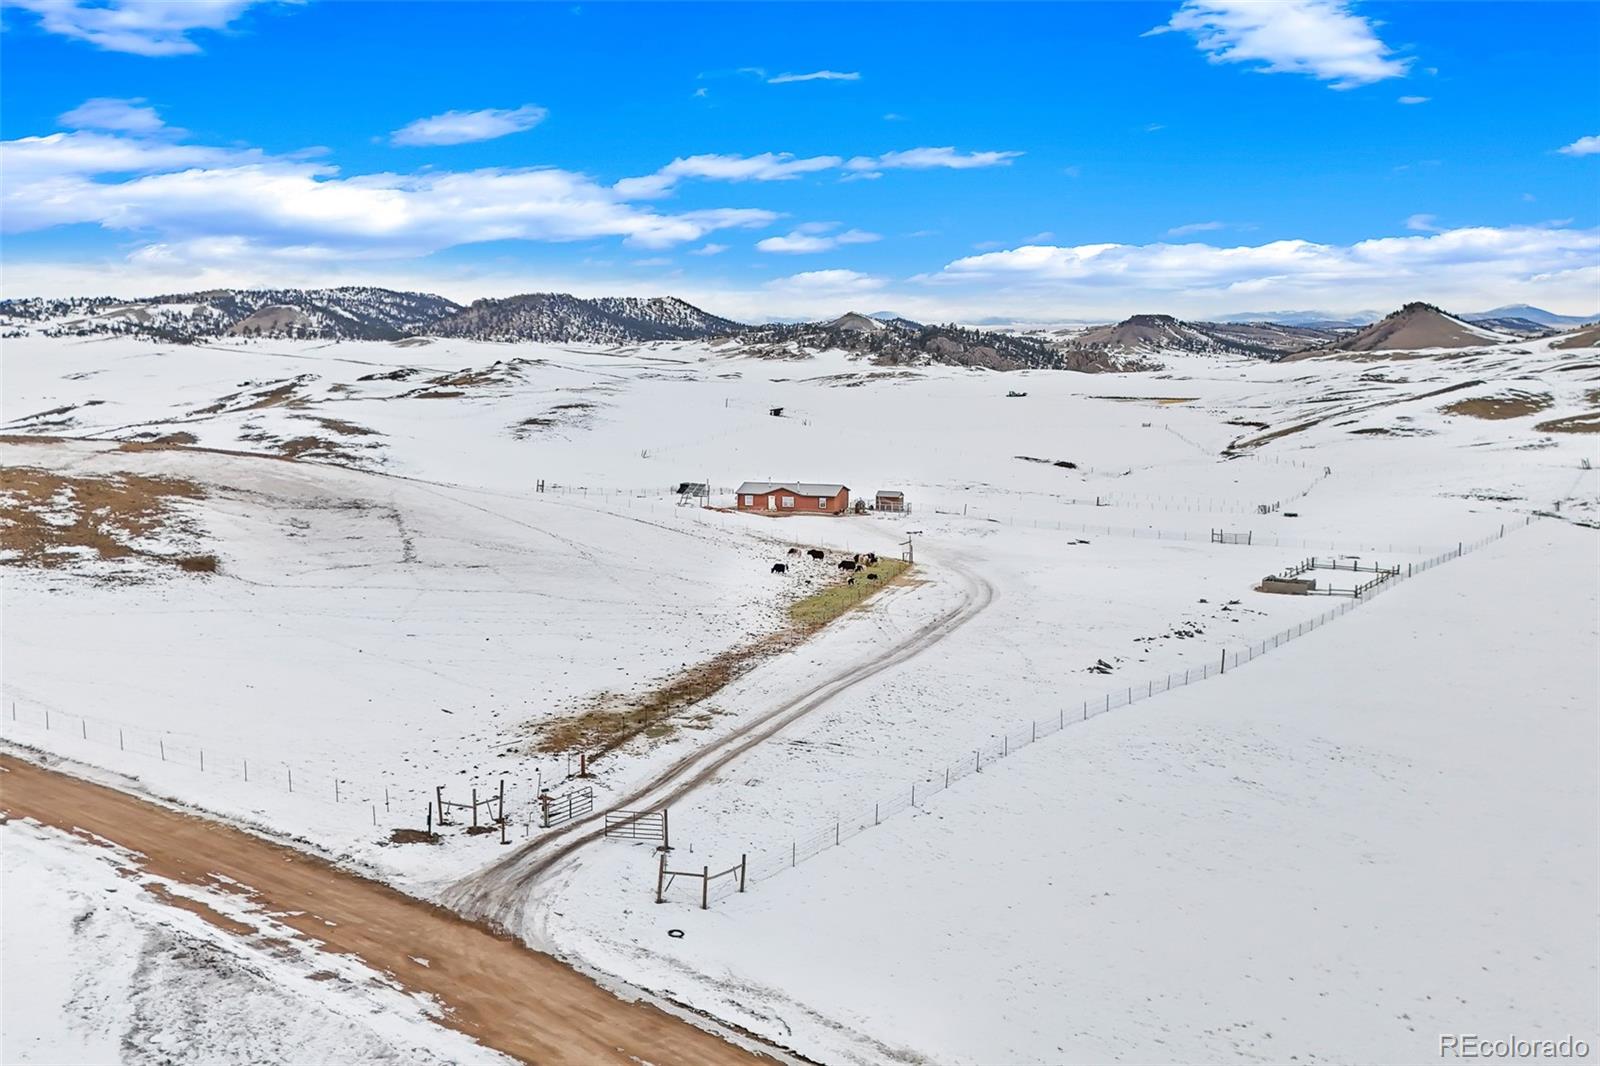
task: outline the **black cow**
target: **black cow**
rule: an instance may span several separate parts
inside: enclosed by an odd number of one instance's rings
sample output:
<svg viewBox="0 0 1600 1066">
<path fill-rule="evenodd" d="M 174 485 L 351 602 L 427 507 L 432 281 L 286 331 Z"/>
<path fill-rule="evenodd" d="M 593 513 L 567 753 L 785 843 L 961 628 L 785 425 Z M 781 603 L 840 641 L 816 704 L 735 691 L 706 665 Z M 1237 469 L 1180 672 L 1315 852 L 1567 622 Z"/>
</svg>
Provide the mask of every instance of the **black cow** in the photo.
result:
<svg viewBox="0 0 1600 1066">
<path fill-rule="evenodd" d="M 868 580 L 874 581 L 878 580 L 878 575 L 875 573 L 869 573 L 865 576 L 867 576 Z"/>
<path fill-rule="evenodd" d="M 800 549 L 796 547 L 791 547 L 788 551 L 788 555 L 795 555 L 799 554 Z"/>
<path fill-rule="evenodd" d="M 867 553 L 867 561 L 869 565 L 875 565 L 878 561 L 878 556 L 874 553 Z"/>
<path fill-rule="evenodd" d="M 823 559 L 825 554 L 822 550 L 813 548 L 808 550 L 807 554 L 810 558 L 818 560 Z"/>
<path fill-rule="evenodd" d="M 856 569 L 856 562 L 849 559 L 845 559 L 840 561 L 838 565 L 839 569 L 847 571 L 852 571 Z"/>
<path fill-rule="evenodd" d="M 852 577 L 847 580 L 847 585 L 853 586 L 856 580 L 855 577 Z"/>
<path fill-rule="evenodd" d="M 771 570 L 772 573 L 786 573 L 788 567 L 783 563 L 773 563 Z"/>
</svg>

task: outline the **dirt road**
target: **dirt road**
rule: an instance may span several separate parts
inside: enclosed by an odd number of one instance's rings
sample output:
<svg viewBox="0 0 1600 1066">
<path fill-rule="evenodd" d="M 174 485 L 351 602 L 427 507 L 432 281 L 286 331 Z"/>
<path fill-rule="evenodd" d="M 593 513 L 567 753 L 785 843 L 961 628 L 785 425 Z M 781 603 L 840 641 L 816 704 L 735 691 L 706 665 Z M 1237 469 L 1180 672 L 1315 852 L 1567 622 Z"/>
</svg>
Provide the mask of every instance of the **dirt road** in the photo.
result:
<svg viewBox="0 0 1600 1066">
<path fill-rule="evenodd" d="M 929 649 L 983 611 L 994 598 L 994 589 L 983 577 L 953 566 L 948 569 L 963 583 L 963 600 L 958 606 L 931 620 L 873 658 L 830 675 L 720 739 L 687 754 L 651 780 L 615 800 L 614 809 L 657 810 L 679 800 L 708 781 L 732 761 L 849 688 Z M 441 895 L 446 904 L 462 913 L 489 920 L 499 928 L 522 934 L 527 905 L 535 882 L 576 850 L 604 835 L 603 812 L 598 812 L 525 845 L 493 865 L 455 883 Z"/>
<path fill-rule="evenodd" d="M 328 951 L 352 954 L 413 990 L 431 995 L 447 1009 L 443 1022 L 502 1052 L 530 1063 L 600 1063 L 743 1064 L 765 1061 L 649 1004 L 622 1001 L 567 965 L 448 912 L 294 850 L 219 824 L 0 754 L 0 811 L 67 830 L 82 829 L 140 854 L 145 871 L 173 881 L 203 884 L 215 873 L 239 882 L 279 921 L 322 943 Z"/>
</svg>

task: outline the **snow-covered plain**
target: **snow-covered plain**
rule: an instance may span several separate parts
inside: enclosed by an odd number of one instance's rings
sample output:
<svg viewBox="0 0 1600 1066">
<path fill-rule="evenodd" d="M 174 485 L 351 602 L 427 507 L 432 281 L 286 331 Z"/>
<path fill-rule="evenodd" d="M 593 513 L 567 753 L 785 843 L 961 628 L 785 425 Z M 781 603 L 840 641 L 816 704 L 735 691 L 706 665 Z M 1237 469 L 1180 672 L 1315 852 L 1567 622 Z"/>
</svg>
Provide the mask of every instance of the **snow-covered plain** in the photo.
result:
<svg viewBox="0 0 1600 1066">
<path fill-rule="evenodd" d="M 139 1064 L 228 1062 L 440 1064 L 509 1062 L 461 1034 L 430 1021 L 426 1006 L 383 976 L 344 956 L 325 954 L 228 893 L 181 886 L 136 873 L 137 863 L 102 842 L 82 840 L 26 821 L 12 821 L 0 828 L 0 869 L 4 886 L 1 937 L 0 1058 L 8 1064 Z M 164 902 L 155 892 L 171 893 L 258 930 L 254 944 L 191 912 Z"/>
<path fill-rule="evenodd" d="M 890 554 L 915 529 L 917 579 L 733 682 L 676 735 L 632 744 L 597 765 L 600 802 L 852 663 L 864 663 L 962 603 L 982 608 L 935 647 L 840 693 L 673 807 L 676 857 L 694 868 L 781 849 L 1026 721 L 1205 664 L 1320 614 L 1336 601 L 1253 594 L 1254 581 L 1314 553 L 1406 566 L 1544 511 L 1595 518 L 1594 438 L 1533 428 L 1596 407 L 1593 364 L 1537 343 L 1434 358 L 1276 364 L 1173 354 L 1165 371 L 1119 376 L 877 368 L 839 355 L 768 363 L 683 344 L 615 351 L 535 345 L 246 342 L 185 347 L 22 338 L 6 344 L 3 432 L 65 440 L 0 443 L 3 462 L 83 475 L 125 471 L 192 478 L 209 492 L 181 505 L 222 570 L 206 577 L 146 569 L 136 581 L 91 581 L 88 568 L 5 572 L 4 736 L 139 778 L 142 787 L 303 841 L 424 894 L 504 853 L 493 838 L 451 835 L 443 848 L 383 846 L 389 828 L 416 825 L 433 786 L 492 788 L 504 774 L 514 810 L 567 773 L 565 760 L 526 756 L 527 728 L 609 692 L 634 692 L 779 624 L 785 600 L 830 572 L 769 573 L 791 542 Z M 1532 761 L 1547 742 L 1588 764 L 1543 801 L 1552 834 L 1581 837 L 1595 773 L 1593 652 L 1594 533 L 1548 521 L 1416 579 L 1232 676 L 1161 696 L 1041 743 L 931 802 L 702 914 L 686 898 L 653 908 L 653 855 L 622 844 L 586 849 L 542 888 L 529 938 L 822 1059 L 973 1061 L 1415 1058 L 1436 1047 L 1372 1025 L 1375 1009 L 1437 1020 L 1394 983 L 1428 973 L 1446 995 L 1454 970 L 1437 925 L 1377 938 L 1376 909 L 1272 910 L 1264 898 L 1423 879 L 1445 834 L 1475 823 L 1455 792 L 1428 795 L 1438 818 L 1389 824 L 1436 767 L 1417 746 L 1448 730 L 1451 745 Z M 667 486 L 692 479 L 719 487 L 784 476 L 906 491 L 912 515 L 773 520 L 674 506 Z M 1508 649 L 1536 643 L 1561 662 L 1538 675 L 1549 732 L 1503 730 L 1507 690 L 1476 676 L 1491 655 L 1456 645 L 1420 654 L 1402 642 L 1458 634 Z M 1235 1009 L 1250 987 L 1315 984 L 1304 941 L 1331 914 L 1347 916 L 1358 957 L 1318 989 L 1319 1014 L 1292 996 L 1274 1018 Z M 1439 878 L 1440 910 L 1503 933 L 1504 886 Z M 1515 389 L 1548 397 L 1535 413 L 1492 421 L 1440 409 Z M 1528 930 L 1593 930 L 1574 873 Z M 1481 802 L 1508 801 L 1503 838 L 1532 839 L 1540 808 L 1491 775 Z M 1571 602 L 1515 624 L 1504 598 L 1553 581 Z M 1528 1000 L 1555 980 L 1595 980 L 1568 959 L 1506 977 Z M 1333 840 L 1284 874 L 1284 840 L 1321 833 Z M 115 443 L 177 435 L 198 447 L 122 451 Z M 1406 860 L 1360 870 L 1362 847 Z M 1216 529 L 1250 533 L 1251 545 L 1211 544 Z M 1225 459 L 1229 443 L 1287 430 Z M 1208 902 L 1170 915 L 1190 886 Z"/>
</svg>

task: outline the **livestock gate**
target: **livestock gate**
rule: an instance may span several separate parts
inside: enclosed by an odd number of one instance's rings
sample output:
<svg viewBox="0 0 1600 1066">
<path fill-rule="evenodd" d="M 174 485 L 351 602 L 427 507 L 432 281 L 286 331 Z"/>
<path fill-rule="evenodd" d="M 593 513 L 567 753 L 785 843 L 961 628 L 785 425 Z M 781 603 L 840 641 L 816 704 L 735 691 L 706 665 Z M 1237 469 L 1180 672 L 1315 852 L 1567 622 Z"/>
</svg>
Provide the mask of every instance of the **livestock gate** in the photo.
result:
<svg viewBox="0 0 1600 1066">
<path fill-rule="evenodd" d="M 664 808 L 658 811 L 633 811 L 615 810 L 606 812 L 603 835 L 607 838 L 618 839 L 659 841 L 661 852 L 670 851 L 668 811 Z"/>
<path fill-rule="evenodd" d="M 551 797 L 546 791 L 539 794 L 540 823 L 543 828 L 549 828 L 569 822 L 586 815 L 592 811 L 594 794 L 591 786 L 572 790 L 558 797 Z"/>
</svg>

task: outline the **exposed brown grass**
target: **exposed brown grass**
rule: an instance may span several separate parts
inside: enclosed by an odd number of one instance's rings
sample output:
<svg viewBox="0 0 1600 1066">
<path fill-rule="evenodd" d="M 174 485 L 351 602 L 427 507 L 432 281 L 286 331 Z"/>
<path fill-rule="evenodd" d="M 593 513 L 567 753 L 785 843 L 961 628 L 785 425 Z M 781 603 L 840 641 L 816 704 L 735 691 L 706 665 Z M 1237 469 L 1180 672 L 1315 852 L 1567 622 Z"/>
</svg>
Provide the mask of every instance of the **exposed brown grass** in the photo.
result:
<svg viewBox="0 0 1600 1066">
<path fill-rule="evenodd" d="M 1596 410 L 1536 424 L 1534 430 L 1542 432 L 1569 433 L 1581 433 L 1585 434 L 1600 433 L 1600 410 Z"/>
<path fill-rule="evenodd" d="M 1550 394 L 1511 390 L 1496 396 L 1464 399 L 1443 406 L 1439 409 L 1444 413 L 1487 420 L 1501 420 L 1528 416 L 1549 408 L 1554 403 Z"/>
<path fill-rule="evenodd" d="M 118 451 L 142 451 L 194 445 L 198 443 L 198 438 L 192 434 L 184 431 L 180 431 L 139 440 L 125 441 L 118 445 Z"/>
<path fill-rule="evenodd" d="M 138 546 L 140 539 L 187 530 L 185 521 L 172 505 L 175 500 L 201 498 L 205 492 L 193 482 L 176 478 L 123 474 L 89 477 L 70 477 L 33 467 L 10 467 L 0 470 L 0 551 L 8 555 L 4 563 L 53 569 L 90 557 L 106 560 L 141 558 L 176 566 L 192 572 L 216 572 L 216 560 L 210 556 L 168 556 Z M 209 569 L 193 560 L 209 559 Z"/>
<path fill-rule="evenodd" d="M 437 844 L 441 842 L 438 834 L 431 834 L 423 830 L 400 828 L 392 831 L 388 839 L 388 843 L 399 844 Z"/>
<path fill-rule="evenodd" d="M 848 578 L 804 598 L 791 605 L 789 611 L 791 622 L 809 632 L 817 630 L 849 611 L 859 606 L 882 588 L 893 582 L 909 569 L 910 564 L 898 558 L 880 558 L 878 563 L 864 567 L 849 576 L 854 578 L 853 585 Z M 869 579 L 869 575 L 875 575 L 876 580 Z"/>
<path fill-rule="evenodd" d="M 594 755 L 612 751 L 638 736 L 662 737 L 673 731 L 672 718 L 715 693 L 763 659 L 793 642 L 786 632 L 725 651 L 708 662 L 684 670 L 639 696 L 604 695 L 591 707 L 572 715 L 535 726 L 534 750 L 545 754 L 582 750 Z"/>
<path fill-rule="evenodd" d="M 176 564 L 182 571 L 193 573 L 216 573 L 219 568 L 219 561 L 215 555 L 207 554 L 203 555 L 193 555 L 177 557 Z"/>
<path fill-rule="evenodd" d="M 329 431 L 347 436 L 372 436 L 379 435 L 377 431 L 364 426 L 340 419 L 323 416 L 296 416 L 306 418 L 319 424 Z"/>
<path fill-rule="evenodd" d="M 547 754 L 583 750 L 592 756 L 607 753 L 641 736 L 655 740 L 667 736 L 681 727 L 703 728 L 713 719 L 710 712 L 687 713 L 765 659 L 798 644 L 844 614 L 865 604 L 881 588 L 909 582 L 910 565 L 899 559 L 880 559 L 879 563 L 857 572 L 855 585 L 847 584 L 850 574 L 841 570 L 837 583 L 800 600 L 790 607 L 788 625 L 776 632 L 725 651 L 708 661 L 676 673 L 642 694 L 603 696 L 579 713 L 532 725 L 533 750 Z M 878 573 L 878 581 L 866 580 L 865 573 Z"/>
</svg>

